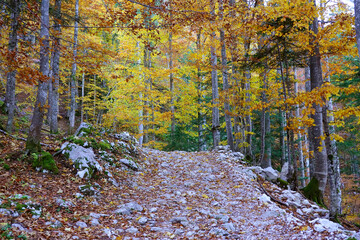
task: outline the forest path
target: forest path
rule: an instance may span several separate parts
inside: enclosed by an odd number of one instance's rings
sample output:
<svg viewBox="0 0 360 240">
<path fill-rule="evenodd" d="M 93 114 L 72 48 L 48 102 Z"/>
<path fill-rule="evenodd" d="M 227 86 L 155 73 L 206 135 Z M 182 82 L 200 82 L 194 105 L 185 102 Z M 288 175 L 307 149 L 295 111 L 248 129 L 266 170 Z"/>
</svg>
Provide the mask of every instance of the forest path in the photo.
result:
<svg viewBox="0 0 360 240">
<path fill-rule="evenodd" d="M 222 154 L 214 152 L 200 152 L 196 153 L 180 152 L 165 152 L 147 149 L 146 167 L 144 173 L 137 174 L 133 179 L 134 194 L 126 194 L 122 200 L 124 204 L 129 203 L 136 206 L 135 202 L 141 206 L 141 211 L 125 216 L 129 224 L 124 232 L 126 240 L 134 237 L 153 239 L 300 239 L 348 239 L 347 235 L 342 232 L 315 231 L 316 226 L 305 219 L 300 221 L 294 208 L 281 207 L 270 201 L 260 188 L 258 182 L 251 178 L 253 173 L 245 167 Z M 271 184 L 274 192 L 283 191 Z"/>
</svg>

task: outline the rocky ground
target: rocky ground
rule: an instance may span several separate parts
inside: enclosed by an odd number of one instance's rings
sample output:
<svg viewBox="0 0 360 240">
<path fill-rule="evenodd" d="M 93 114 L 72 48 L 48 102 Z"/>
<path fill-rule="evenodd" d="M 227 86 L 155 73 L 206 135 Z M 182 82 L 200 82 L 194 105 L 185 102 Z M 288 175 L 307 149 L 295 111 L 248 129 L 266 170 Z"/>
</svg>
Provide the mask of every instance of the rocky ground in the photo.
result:
<svg viewBox="0 0 360 240">
<path fill-rule="evenodd" d="M 88 181 L 78 177 L 66 168 L 60 168 L 60 175 L 32 171 L 27 175 L 21 174 L 26 168 L 9 171 L 0 171 L 0 236 L 6 240 L 16 236 L 20 239 L 349 239 L 347 238 L 360 239 L 360 234 L 353 231 L 346 230 L 341 226 L 327 220 L 327 211 L 303 198 L 301 194 L 280 188 L 272 183 L 259 181 L 255 172 L 262 174 L 261 169 L 243 166 L 237 155 L 222 150 L 218 151 L 190 153 L 184 152 L 165 152 L 149 149 L 143 149 L 140 172 L 129 168 L 117 168 L 111 172 L 116 185 L 103 178 Z M 78 187 L 90 182 L 93 192 L 83 193 Z"/>
</svg>

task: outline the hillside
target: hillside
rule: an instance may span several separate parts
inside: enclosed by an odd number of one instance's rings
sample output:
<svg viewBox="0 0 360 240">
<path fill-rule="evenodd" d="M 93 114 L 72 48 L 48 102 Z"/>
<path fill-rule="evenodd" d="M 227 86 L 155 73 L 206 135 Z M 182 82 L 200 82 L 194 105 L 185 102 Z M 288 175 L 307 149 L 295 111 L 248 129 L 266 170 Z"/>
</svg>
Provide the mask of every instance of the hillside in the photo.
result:
<svg viewBox="0 0 360 240">
<path fill-rule="evenodd" d="M 18 162 L 19 155 L 6 160 L 8 170 L 3 166 L 0 170 L 0 219 L 1 229 L 0 236 L 4 239 L 10 239 L 16 235 L 19 239 L 234 239 L 347 239 L 351 237 L 360 238 L 360 233 L 346 230 L 341 226 L 327 220 L 328 211 L 305 199 L 298 193 L 282 189 L 275 185 L 262 179 L 256 172 L 264 176 L 263 171 L 257 167 L 246 167 L 240 160 L 240 156 L 220 147 L 218 151 L 198 152 L 191 153 L 182 151 L 166 152 L 150 149 L 139 149 L 138 158 L 134 160 L 137 167 L 131 169 L 118 163 L 121 159 L 114 159 L 115 167 L 111 168 L 112 175 L 94 175 L 93 179 L 80 178 L 63 157 L 56 158 L 59 171 L 57 175 L 44 171 L 35 171 L 25 162 Z M 88 190 L 83 191 L 78 187 L 88 185 Z M 21 147 L 22 142 L 11 141 Z M 102 168 L 107 164 L 99 161 Z M 3 148 L 2 157 L 7 150 Z M 6 140 L 2 137 L 2 143 Z"/>
</svg>

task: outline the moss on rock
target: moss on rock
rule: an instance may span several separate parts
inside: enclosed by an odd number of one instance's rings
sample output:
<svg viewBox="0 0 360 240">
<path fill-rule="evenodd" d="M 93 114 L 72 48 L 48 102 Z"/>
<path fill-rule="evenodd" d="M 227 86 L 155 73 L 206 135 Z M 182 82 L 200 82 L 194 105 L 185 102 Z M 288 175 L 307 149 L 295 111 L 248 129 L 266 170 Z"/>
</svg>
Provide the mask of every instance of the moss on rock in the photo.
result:
<svg viewBox="0 0 360 240">
<path fill-rule="evenodd" d="M 289 184 L 288 182 L 280 178 L 277 178 L 276 181 L 277 185 L 278 185 L 282 188 L 287 189 L 287 188 Z"/>
<path fill-rule="evenodd" d="M 323 206 L 324 206 L 324 202 L 323 195 L 319 188 L 319 182 L 316 178 L 312 178 L 308 185 L 304 188 L 302 190 L 305 197 L 317 203 L 318 205 Z"/>
<path fill-rule="evenodd" d="M 52 172 L 56 174 L 60 173 L 59 172 L 53 157 L 49 152 L 42 151 L 41 153 L 33 153 L 32 155 L 33 157 L 32 162 L 32 166 L 35 168 L 41 167 L 41 168 Z"/>
</svg>

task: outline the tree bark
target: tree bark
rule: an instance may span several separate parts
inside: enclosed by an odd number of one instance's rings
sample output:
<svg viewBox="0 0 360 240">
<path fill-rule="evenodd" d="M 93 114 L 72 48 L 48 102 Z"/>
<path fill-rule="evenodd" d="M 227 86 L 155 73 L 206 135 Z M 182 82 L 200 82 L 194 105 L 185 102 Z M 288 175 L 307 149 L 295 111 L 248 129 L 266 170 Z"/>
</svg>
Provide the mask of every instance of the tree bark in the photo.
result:
<svg viewBox="0 0 360 240">
<path fill-rule="evenodd" d="M 230 147 L 231 150 L 234 151 L 234 144 L 232 126 L 231 117 L 229 114 L 231 110 L 230 107 L 228 94 L 229 88 L 228 72 L 227 59 L 226 47 L 225 38 L 225 33 L 222 27 L 220 30 L 221 56 L 222 68 L 223 85 L 223 88 L 225 96 L 224 105 L 225 118 L 226 128 L 227 138 L 227 142 Z M 219 6 L 220 20 L 223 20 L 223 13 L 224 11 L 223 0 L 219 0 Z"/>
<path fill-rule="evenodd" d="M 323 131 L 323 127 L 322 106 L 318 103 L 314 103 L 315 113 L 311 116 L 314 120 L 314 126 L 311 127 L 312 136 L 312 140 L 314 147 L 314 156 L 315 160 L 314 165 L 314 170 L 313 177 L 319 181 L 319 189 L 323 194 L 326 186 L 328 170 L 327 162 L 326 147 L 323 139 L 321 138 L 324 136 Z M 323 82 L 322 78 L 321 61 L 319 46 L 315 43 L 313 56 L 310 56 L 310 72 L 311 90 L 314 91 L 319 88 L 320 88 Z M 318 19 L 314 18 L 312 25 L 312 29 L 315 35 L 318 33 Z"/>
<path fill-rule="evenodd" d="M 203 111 L 204 106 L 203 105 L 203 94 L 202 73 L 200 68 L 200 64 L 198 64 L 197 74 L 198 82 L 198 106 L 199 104 L 198 113 L 198 147 L 199 151 L 206 151 L 207 146 L 206 145 L 205 133 L 206 117 Z M 197 41 L 196 43 L 198 52 L 202 51 L 201 50 L 201 31 L 199 28 L 199 31 L 197 35 Z"/>
<path fill-rule="evenodd" d="M 37 95 L 32 120 L 30 127 L 26 145 L 26 149 L 31 152 L 37 152 L 41 151 L 40 141 L 41 139 L 41 130 L 43 123 L 45 108 L 47 97 L 48 86 L 49 66 L 49 0 L 41 0 L 41 18 L 40 41 L 40 67 L 41 79 L 39 79 Z"/>
<path fill-rule="evenodd" d="M 300 173 L 300 180 L 301 186 L 303 189 L 306 185 L 305 179 L 306 181 L 305 174 L 305 168 L 303 152 L 302 135 L 299 130 L 297 135 L 298 139 L 298 147 L 299 155 Z M 294 72 L 294 77 L 295 81 L 294 86 L 294 91 L 296 97 L 298 94 L 298 83 L 296 80 L 297 76 L 297 72 L 295 67 Z M 298 104 L 294 107 L 296 107 L 296 118 L 300 119 L 300 108 Z"/>
<path fill-rule="evenodd" d="M 11 26 L 9 35 L 8 52 L 8 68 L 6 88 L 5 102 L 8 115 L 7 125 L 6 128 L 10 134 L 13 130 L 13 123 L 15 114 L 16 102 L 16 94 L 15 90 L 16 86 L 16 63 L 18 36 L 19 21 L 20 11 L 20 0 L 14 0 L 9 2 L 11 14 Z"/>
<path fill-rule="evenodd" d="M 327 102 L 326 106 L 323 110 L 324 129 L 326 138 L 325 137 L 325 142 L 327 150 L 328 162 L 328 174 L 330 189 L 330 219 L 337 220 L 337 217 L 342 214 L 342 210 L 341 201 L 342 203 L 341 194 L 341 183 L 340 164 L 337 147 L 336 140 L 330 137 L 336 133 L 334 125 L 328 124 L 334 122 L 333 109 L 334 111 L 332 98 L 330 97 Z M 330 75 L 326 80 L 326 82 L 330 82 Z M 328 61 L 326 58 L 326 63 Z"/>
<path fill-rule="evenodd" d="M 309 180 L 313 177 L 314 169 L 314 147 L 312 134 L 311 127 L 309 127 L 308 130 L 308 137 L 306 138 L 308 143 L 309 161 L 308 165 L 309 167 L 309 175 L 310 179 Z M 311 88 L 310 73 L 310 67 L 306 67 L 305 70 L 305 76 L 306 80 L 307 80 L 305 84 L 306 92 L 311 92 Z"/>
<path fill-rule="evenodd" d="M 49 111 L 48 116 L 50 127 L 50 133 L 58 133 L 58 116 L 59 94 L 58 90 L 59 86 L 59 74 L 60 54 L 60 50 L 61 44 L 60 46 L 61 24 L 60 25 L 61 17 L 61 0 L 55 0 L 55 12 L 54 31 L 56 31 L 53 42 L 53 49 L 51 63 L 50 79 L 49 84 Z"/>
<path fill-rule="evenodd" d="M 213 142 L 213 146 L 215 147 L 219 146 L 220 140 L 220 128 L 219 111 L 218 107 L 219 101 L 218 82 L 217 71 L 217 58 L 215 50 L 216 50 L 214 43 L 216 42 L 215 33 L 216 32 L 212 32 L 211 35 L 211 43 L 212 41 L 211 50 L 211 67 L 212 95 L 212 124 Z M 214 0 L 210 0 L 210 10 L 211 8 L 210 14 L 212 19 L 211 21 L 211 25 L 214 26 L 215 14 L 215 5 Z"/>
<path fill-rule="evenodd" d="M 172 17 L 171 4 L 171 0 L 170 1 L 169 5 L 170 11 L 170 21 L 169 40 L 169 66 L 170 74 L 169 78 L 170 86 L 170 108 L 172 116 L 171 119 L 171 134 L 174 134 L 175 132 L 175 123 L 176 125 L 175 119 L 175 115 L 174 96 L 174 88 L 173 71 L 172 73 L 173 67 L 173 51 L 172 44 L 173 40 Z"/>
<path fill-rule="evenodd" d="M 358 54 L 360 58 L 360 0 L 354 0 L 354 4 L 355 18 L 355 23 L 356 37 L 358 53 Z"/>
<path fill-rule="evenodd" d="M 71 73 L 70 80 L 70 102 L 69 129 L 69 133 L 71 134 L 74 132 L 75 124 L 76 100 L 76 95 L 77 88 L 76 79 L 77 61 L 76 63 L 77 53 L 78 33 L 79 12 L 79 0 L 76 0 L 75 5 L 75 21 L 74 34 L 73 55 L 73 60 Z"/>
<path fill-rule="evenodd" d="M 83 122 L 84 118 L 84 105 L 85 89 L 85 74 L 83 71 L 82 77 L 81 92 L 81 122 Z"/>
</svg>

